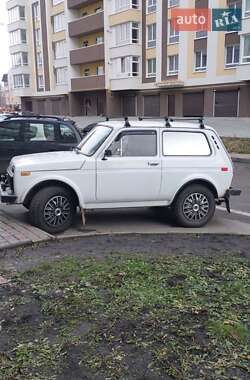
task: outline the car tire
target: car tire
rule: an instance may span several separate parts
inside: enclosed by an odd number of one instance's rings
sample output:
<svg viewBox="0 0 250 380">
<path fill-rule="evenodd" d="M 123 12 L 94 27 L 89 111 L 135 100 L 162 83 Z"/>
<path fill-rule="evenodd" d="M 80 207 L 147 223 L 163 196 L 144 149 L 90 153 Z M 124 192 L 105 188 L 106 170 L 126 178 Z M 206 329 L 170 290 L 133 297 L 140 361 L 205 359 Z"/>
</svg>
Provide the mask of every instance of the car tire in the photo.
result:
<svg viewBox="0 0 250 380">
<path fill-rule="evenodd" d="M 212 192 L 209 188 L 203 185 L 195 184 L 188 186 L 181 191 L 174 203 L 173 207 L 173 211 L 175 219 L 178 225 L 189 228 L 198 228 L 202 227 L 208 223 L 214 215 L 216 206 L 214 194 Z"/>
<path fill-rule="evenodd" d="M 62 187 L 56 186 L 50 186 L 42 189 L 36 193 L 31 202 L 29 212 L 29 216 L 31 224 L 51 234 L 61 233 L 68 229 L 72 225 L 75 218 L 76 212 L 76 203 L 71 193 L 66 189 Z"/>
</svg>

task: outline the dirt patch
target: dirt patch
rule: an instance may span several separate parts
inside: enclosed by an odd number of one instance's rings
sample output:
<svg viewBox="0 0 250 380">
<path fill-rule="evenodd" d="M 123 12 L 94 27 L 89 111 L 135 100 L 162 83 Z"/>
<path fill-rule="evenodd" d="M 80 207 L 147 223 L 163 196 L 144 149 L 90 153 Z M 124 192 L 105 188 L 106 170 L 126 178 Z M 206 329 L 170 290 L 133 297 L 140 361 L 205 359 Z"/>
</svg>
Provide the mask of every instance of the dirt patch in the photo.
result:
<svg viewBox="0 0 250 380">
<path fill-rule="evenodd" d="M 21 251 L 8 251 L 1 257 L 0 264 L 4 263 L 6 269 L 0 274 L 12 281 L 0 287 L 0 314 L 1 328 L 0 351 L 0 380 L 78 380 L 129 379 L 168 380 L 215 379 L 226 380 L 233 378 L 244 380 L 249 378 L 249 350 L 250 346 L 249 299 L 250 272 L 249 259 L 249 241 L 246 237 L 186 236 L 149 236 L 126 236 L 86 238 L 69 242 L 54 242 L 33 248 L 28 247 Z"/>
</svg>

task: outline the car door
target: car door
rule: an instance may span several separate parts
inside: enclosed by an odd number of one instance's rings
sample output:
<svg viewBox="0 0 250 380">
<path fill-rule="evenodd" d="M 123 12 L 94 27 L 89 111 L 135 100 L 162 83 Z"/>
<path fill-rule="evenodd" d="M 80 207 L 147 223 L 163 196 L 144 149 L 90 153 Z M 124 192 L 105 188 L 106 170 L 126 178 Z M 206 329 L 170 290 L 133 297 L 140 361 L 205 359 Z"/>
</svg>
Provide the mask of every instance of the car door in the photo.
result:
<svg viewBox="0 0 250 380">
<path fill-rule="evenodd" d="M 0 173 L 4 173 L 8 166 L 11 159 L 16 156 L 23 154 L 24 144 L 22 137 L 21 130 L 21 121 L 17 120 L 11 120 L 7 121 L 0 122 Z"/>
<path fill-rule="evenodd" d="M 37 120 L 31 121 L 25 120 L 22 133 L 25 143 L 25 154 L 31 154 L 36 153 L 49 152 L 58 150 L 58 127 L 57 123 L 53 122 L 41 121 Z"/>
<path fill-rule="evenodd" d="M 99 157 L 97 160 L 97 189 L 96 193 L 97 201 L 106 203 L 113 202 L 135 202 L 154 201 L 158 199 L 161 183 L 161 163 L 158 146 L 158 135 L 157 130 L 125 130 L 119 133 L 108 149 L 108 157 Z"/>
</svg>

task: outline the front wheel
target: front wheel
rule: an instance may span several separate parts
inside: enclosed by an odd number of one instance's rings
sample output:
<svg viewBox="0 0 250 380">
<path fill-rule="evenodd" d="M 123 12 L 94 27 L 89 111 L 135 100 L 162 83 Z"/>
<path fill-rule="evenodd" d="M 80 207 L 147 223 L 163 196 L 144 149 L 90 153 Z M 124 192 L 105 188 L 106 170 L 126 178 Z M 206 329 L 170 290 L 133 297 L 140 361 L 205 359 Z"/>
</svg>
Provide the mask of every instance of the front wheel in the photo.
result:
<svg viewBox="0 0 250 380">
<path fill-rule="evenodd" d="M 31 223 L 37 227 L 51 234 L 63 232 L 71 226 L 74 220 L 76 212 L 76 205 L 73 198 L 71 193 L 66 189 L 62 187 L 52 186 L 45 188 L 41 189 L 38 193 L 36 193 L 31 202 L 29 211 L 30 219 Z"/>
<path fill-rule="evenodd" d="M 183 227 L 187 227 L 191 228 L 194 227 L 198 228 L 204 226 L 210 221 L 213 216 L 215 212 L 215 198 L 213 193 L 206 186 L 202 185 L 194 184 L 189 186 L 182 190 L 175 201 L 173 208 L 175 218 L 178 224 Z"/>
</svg>

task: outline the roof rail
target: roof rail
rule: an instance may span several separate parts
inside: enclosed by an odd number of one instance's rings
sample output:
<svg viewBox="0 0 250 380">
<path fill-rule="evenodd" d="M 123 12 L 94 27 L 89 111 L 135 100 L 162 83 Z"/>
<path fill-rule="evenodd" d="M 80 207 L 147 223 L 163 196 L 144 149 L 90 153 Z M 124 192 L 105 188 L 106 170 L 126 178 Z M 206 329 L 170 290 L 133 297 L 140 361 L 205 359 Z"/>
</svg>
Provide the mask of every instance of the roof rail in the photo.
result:
<svg viewBox="0 0 250 380">
<path fill-rule="evenodd" d="M 28 114 L 23 113 L 25 114 L 16 114 L 7 116 L 6 119 L 17 118 L 27 118 L 44 119 L 52 119 L 60 121 L 64 121 L 69 120 L 69 119 L 65 117 L 61 117 L 49 115 L 43 115 L 31 113 L 26 113 Z"/>
<path fill-rule="evenodd" d="M 197 121 L 199 124 L 200 129 L 205 129 L 204 120 L 205 119 L 201 116 L 199 117 L 170 117 L 169 120 L 173 122 L 174 121 Z"/>
</svg>

